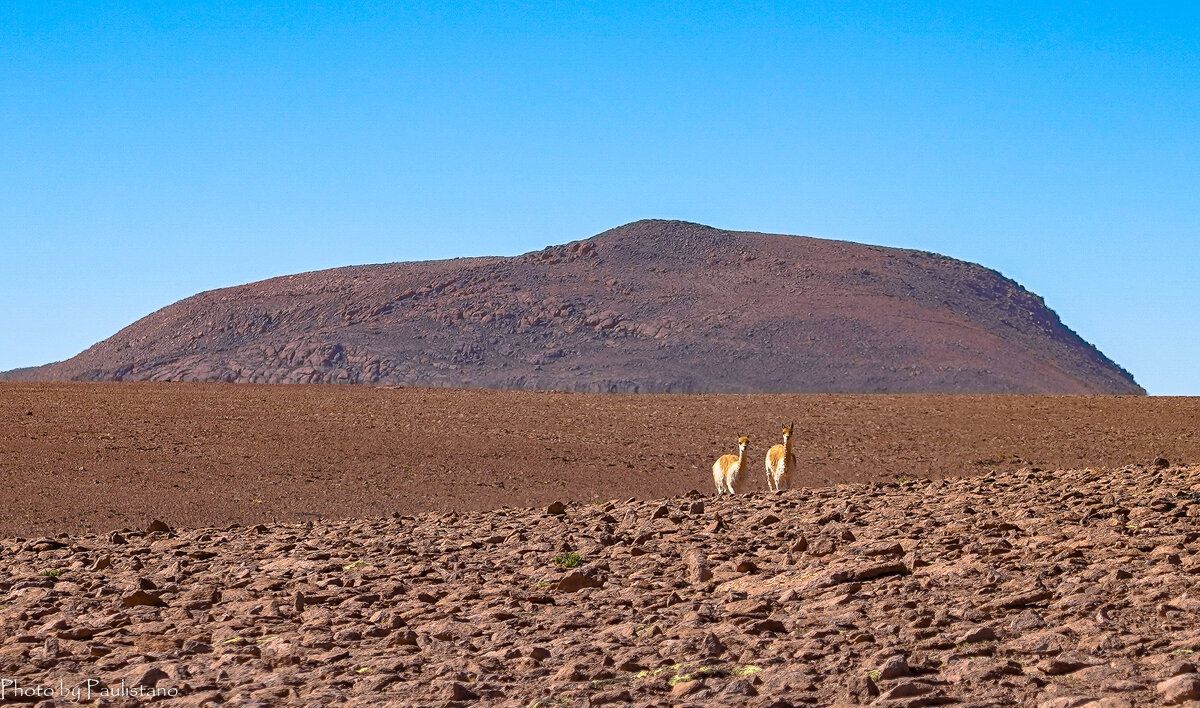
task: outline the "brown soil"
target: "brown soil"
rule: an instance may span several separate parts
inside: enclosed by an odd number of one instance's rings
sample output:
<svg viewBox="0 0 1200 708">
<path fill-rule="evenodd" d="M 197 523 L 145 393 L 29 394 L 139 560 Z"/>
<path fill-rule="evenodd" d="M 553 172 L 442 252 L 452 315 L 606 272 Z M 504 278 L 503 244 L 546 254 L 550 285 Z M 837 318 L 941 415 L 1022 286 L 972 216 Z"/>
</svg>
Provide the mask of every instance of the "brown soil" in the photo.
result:
<svg viewBox="0 0 1200 708">
<path fill-rule="evenodd" d="M 542 505 L 557 499 L 582 501 L 663 497 L 712 488 L 711 464 L 719 455 L 735 451 L 737 433 L 750 434 L 749 490 L 766 488 L 762 461 L 770 445 L 779 441 L 779 424 L 795 420 L 796 486 L 975 474 L 1030 465 L 1046 468 L 1114 467 L 1164 456 L 1173 462 L 1200 461 L 1200 398 L 986 396 L 674 395 L 603 395 L 361 387 L 194 384 L 30 384 L 0 383 L 0 535 L 139 528 L 154 516 L 174 526 L 211 526 L 379 516 L 384 514 Z"/>
<path fill-rule="evenodd" d="M 1005 470 L 974 478 L 849 486 L 704 500 L 699 493 L 668 499 L 352 521 L 174 531 L 159 523 L 143 531 L 0 542 L 0 673 L 10 700 L 27 701 L 38 689 L 91 691 L 92 706 L 135 708 L 157 695 L 156 705 L 203 706 L 713 706 L 1012 706 L 1118 708 L 1195 703 L 1200 694 L 1197 580 L 1200 569 L 1200 467 L 1134 467 L 1109 472 Z M 77 704 L 58 695 L 46 708 Z"/>
<path fill-rule="evenodd" d="M 220 381 L 247 383 L 374 383 L 422 386 L 597 392 L 755 393 L 808 392 L 1138 394 L 1145 392 L 1127 373 L 1062 323 L 1038 296 L 988 268 L 929 253 L 810 238 L 729 231 L 674 221 L 640 221 L 576 242 L 513 258 L 482 258 L 353 267 L 299 274 L 198 294 L 155 312 L 67 361 L 7 374 L 14 380 Z"/>
</svg>

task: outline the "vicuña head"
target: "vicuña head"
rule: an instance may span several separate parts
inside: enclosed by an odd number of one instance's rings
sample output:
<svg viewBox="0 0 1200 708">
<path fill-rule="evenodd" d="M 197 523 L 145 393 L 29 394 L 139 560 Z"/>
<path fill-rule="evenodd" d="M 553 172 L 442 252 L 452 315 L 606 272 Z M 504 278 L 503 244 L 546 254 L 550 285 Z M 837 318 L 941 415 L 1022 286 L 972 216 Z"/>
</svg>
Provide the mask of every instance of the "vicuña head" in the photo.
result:
<svg viewBox="0 0 1200 708">
<path fill-rule="evenodd" d="M 795 467 L 795 460 L 791 447 L 791 439 L 794 427 L 794 422 L 782 426 L 783 445 L 777 444 L 769 449 L 765 462 L 768 488 L 777 491 L 790 488 L 792 473 Z"/>
<path fill-rule="evenodd" d="M 739 493 L 746 482 L 742 474 L 744 467 L 745 454 L 750 442 L 748 436 L 742 435 L 738 439 L 738 455 L 727 454 L 720 457 L 713 465 L 713 475 L 719 497 L 722 493 L 735 494 Z"/>
</svg>

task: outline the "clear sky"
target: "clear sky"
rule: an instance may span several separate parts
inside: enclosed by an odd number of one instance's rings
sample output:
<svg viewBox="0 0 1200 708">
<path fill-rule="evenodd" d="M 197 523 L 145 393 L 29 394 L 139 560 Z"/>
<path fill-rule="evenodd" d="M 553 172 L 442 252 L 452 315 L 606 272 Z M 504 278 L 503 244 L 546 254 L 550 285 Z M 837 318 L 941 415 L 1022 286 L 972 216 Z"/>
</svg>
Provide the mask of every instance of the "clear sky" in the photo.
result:
<svg viewBox="0 0 1200 708">
<path fill-rule="evenodd" d="M 71 3 L 13 0 L 0 7 L 0 370 L 66 358 L 150 312 L 198 291 L 306 270 L 361 263 L 523 252 L 589 235 L 640 218 L 676 218 L 728 228 L 802 234 L 935 251 L 993 267 L 1045 297 L 1066 323 L 1125 367 L 1153 394 L 1200 394 L 1200 12 L 1194 5 L 1090 2 L 888 3 L 675 2 Z"/>
</svg>

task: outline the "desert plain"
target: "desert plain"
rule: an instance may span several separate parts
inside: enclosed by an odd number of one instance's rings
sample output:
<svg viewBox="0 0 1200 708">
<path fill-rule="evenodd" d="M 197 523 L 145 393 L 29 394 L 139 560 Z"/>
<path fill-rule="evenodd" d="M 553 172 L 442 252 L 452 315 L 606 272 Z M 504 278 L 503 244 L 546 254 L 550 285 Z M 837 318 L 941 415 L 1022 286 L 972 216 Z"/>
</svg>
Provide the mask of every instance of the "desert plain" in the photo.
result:
<svg viewBox="0 0 1200 708">
<path fill-rule="evenodd" d="M 1200 399 L 1121 396 L 893 395 L 754 395 L 592 394 L 387 387 L 160 383 L 0 383 L 0 481 L 6 493 L 0 507 L 0 534 L 15 535 L 136 528 L 157 517 L 169 524 L 194 527 L 330 519 L 546 505 L 551 502 L 667 497 L 693 490 L 712 493 L 711 463 L 721 454 L 735 453 L 738 434 L 751 436 L 747 490 L 766 491 L 763 459 L 785 423 L 795 422 L 796 486 L 812 487 L 924 477 L 967 476 L 1005 467 L 1112 468 L 1156 459 L 1200 461 Z"/>
</svg>

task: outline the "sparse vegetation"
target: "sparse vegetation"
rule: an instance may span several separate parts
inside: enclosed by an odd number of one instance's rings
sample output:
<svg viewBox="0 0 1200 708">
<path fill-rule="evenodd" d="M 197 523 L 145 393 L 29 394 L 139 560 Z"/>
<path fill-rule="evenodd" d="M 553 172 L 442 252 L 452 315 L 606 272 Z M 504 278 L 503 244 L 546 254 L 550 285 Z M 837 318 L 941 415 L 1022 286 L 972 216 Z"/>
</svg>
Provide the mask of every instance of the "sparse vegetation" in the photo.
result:
<svg viewBox="0 0 1200 708">
<path fill-rule="evenodd" d="M 553 563 L 558 567 L 566 569 L 578 567 L 583 564 L 583 559 L 577 552 L 569 552 L 558 556 L 553 559 Z"/>
<path fill-rule="evenodd" d="M 686 666 L 682 664 L 676 664 L 662 667 L 651 670 L 648 669 L 640 671 L 634 675 L 634 678 L 638 678 L 655 677 L 670 672 L 677 672 Z"/>
<path fill-rule="evenodd" d="M 687 673 L 680 673 L 668 680 L 669 685 L 674 686 L 679 683 L 697 680 L 708 677 L 721 677 L 730 675 L 730 671 L 722 667 L 710 666 L 701 666 Z"/>
<path fill-rule="evenodd" d="M 731 667 L 709 666 L 701 666 L 693 668 L 688 664 L 675 664 L 668 666 L 640 671 L 632 678 L 639 679 L 660 676 L 669 673 L 675 674 L 668 679 L 669 685 L 673 686 L 677 684 L 709 677 L 747 677 L 761 672 L 762 668 L 751 664 Z"/>
<path fill-rule="evenodd" d="M 58 577 L 61 575 L 61 571 L 56 569 L 51 569 L 42 571 L 41 574 L 44 577 Z"/>
</svg>

